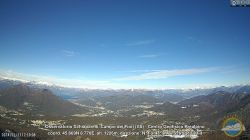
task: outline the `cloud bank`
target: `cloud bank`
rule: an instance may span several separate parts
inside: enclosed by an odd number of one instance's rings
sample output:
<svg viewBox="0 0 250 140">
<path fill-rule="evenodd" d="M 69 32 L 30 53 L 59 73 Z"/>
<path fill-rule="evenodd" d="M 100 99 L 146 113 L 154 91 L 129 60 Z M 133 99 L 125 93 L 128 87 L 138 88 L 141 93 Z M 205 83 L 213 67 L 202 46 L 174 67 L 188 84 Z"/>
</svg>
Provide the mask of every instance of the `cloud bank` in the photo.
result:
<svg viewBox="0 0 250 140">
<path fill-rule="evenodd" d="M 115 88 L 117 88 L 121 85 L 112 83 L 110 81 L 100 80 L 93 80 L 75 79 L 71 78 L 73 79 L 60 78 L 52 76 L 36 75 L 31 74 L 27 74 L 15 72 L 11 70 L 3 71 L 5 70 L 0 70 L 0 79 L 6 79 L 19 81 L 24 82 L 33 82 L 39 84 L 51 85 L 55 85 L 64 87 L 77 88 L 81 88 L 98 89 L 96 88 L 104 89 L 112 87 Z"/>
<path fill-rule="evenodd" d="M 77 88 L 100 89 L 128 89 L 132 88 L 147 89 L 157 89 L 162 88 L 160 89 L 169 88 L 174 88 L 174 87 L 170 87 L 167 85 L 156 85 L 152 84 L 151 86 L 147 85 L 147 86 L 140 84 L 134 85 L 133 81 L 134 82 L 142 80 L 150 80 L 165 79 L 171 77 L 188 75 L 192 75 L 218 71 L 221 69 L 219 68 L 198 68 L 194 69 L 186 69 L 164 70 L 141 70 L 129 71 L 130 74 L 134 74 L 131 76 L 129 76 L 104 80 L 92 80 L 88 79 L 70 78 L 61 78 L 53 76 L 39 75 L 20 73 L 14 71 L 8 70 L 1 70 L 0 68 L 0 79 L 4 79 L 15 80 L 25 82 L 34 82 L 40 84 L 51 85 L 55 85 L 65 87 Z M 195 88 L 199 87 L 199 88 L 211 86 L 208 82 L 206 85 L 202 85 L 202 83 L 192 84 L 194 85 L 187 85 L 183 84 L 180 86 L 176 85 L 178 89 L 179 88 Z"/>
<path fill-rule="evenodd" d="M 171 77 L 186 75 L 190 75 L 204 73 L 215 71 L 219 70 L 217 69 L 219 68 L 196 68 L 194 69 L 184 69 L 168 70 L 161 70 L 149 72 L 144 73 L 137 75 L 124 77 L 116 79 L 117 80 L 121 81 L 130 80 L 146 80 L 159 79 L 163 79 Z"/>
</svg>

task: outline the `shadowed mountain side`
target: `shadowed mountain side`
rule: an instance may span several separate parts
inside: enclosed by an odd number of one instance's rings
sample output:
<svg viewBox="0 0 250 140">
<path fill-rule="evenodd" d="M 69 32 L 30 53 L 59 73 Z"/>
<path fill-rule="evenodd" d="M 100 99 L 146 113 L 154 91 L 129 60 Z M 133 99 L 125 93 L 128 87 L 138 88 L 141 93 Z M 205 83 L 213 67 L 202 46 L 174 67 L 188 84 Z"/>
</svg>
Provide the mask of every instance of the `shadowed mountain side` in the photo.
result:
<svg viewBox="0 0 250 140">
<path fill-rule="evenodd" d="M 249 121 L 248 120 L 243 118 L 248 118 L 250 115 L 247 111 L 249 112 L 250 100 L 250 94 L 244 93 L 236 93 L 220 92 L 216 92 L 208 95 L 203 95 L 184 100 L 184 101 L 180 102 L 177 104 L 173 104 L 169 102 L 164 103 L 164 104 L 152 107 L 151 110 L 158 112 L 163 112 L 170 117 L 177 118 L 187 118 L 191 117 L 193 118 L 197 118 L 197 121 L 203 123 L 208 124 L 219 125 L 219 124 L 223 118 L 224 117 L 230 114 L 237 114 L 245 123 L 245 125 L 249 125 Z"/>
<path fill-rule="evenodd" d="M 47 89 L 40 89 L 34 90 L 29 87 L 22 84 L 21 84 L 0 91 L 0 105 L 10 109 L 18 110 L 22 112 L 33 114 L 50 115 L 56 116 L 63 115 L 70 115 L 76 113 L 83 113 L 87 111 L 88 110 L 84 108 L 76 105 L 68 101 L 64 100 L 59 97 L 52 94 L 52 92 Z"/>
<path fill-rule="evenodd" d="M 207 104 L 211 106 L 220 112 L 231 112 L 237 110 L 238 110 L 244 107 L 248 104 L 250 103 L 250 94 L 242 93 L 231 93 L 220 91 L 222 92 L 218 92 L 204 96 L 199 96 L 189 99 L 183 101 L 179 103 L 180 105 L 185 106 L 197 105 L 199 106 L 201 104 Z"/>
</svg>

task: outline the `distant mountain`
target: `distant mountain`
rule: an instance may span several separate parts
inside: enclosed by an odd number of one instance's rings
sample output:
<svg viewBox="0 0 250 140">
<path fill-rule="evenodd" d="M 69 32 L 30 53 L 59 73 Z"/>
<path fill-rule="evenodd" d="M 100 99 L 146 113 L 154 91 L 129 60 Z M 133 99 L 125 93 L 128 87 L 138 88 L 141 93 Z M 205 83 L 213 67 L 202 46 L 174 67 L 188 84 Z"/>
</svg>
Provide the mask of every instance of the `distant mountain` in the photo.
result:
<svg viewBox="0 0 250 140">
<path fill-rule="evenodd" d="M 78 106 L 55 95 L 49 90 L 47 89 L 33 89 L 23 84 L 19 84 L 21 85 L 16 85 L 6 89 L 0 90 L 0 105 L 5 107 L 11 109 L 17 110 L 25 113 L 34 114 L 51 115 L 55 116 L 62 115 L 70 115 L 76 113 L 82 112 L 82 113 L 87 111 L 85 108 Z"/>
<path fill-rule="evenodd" d="M 3 89 L 8 88 L 15 85 L 22 84 L 22 82 L 18 81 L 4 79 L 0 79 L 0 90 Z"/>
<path fill-rule="evenodd" d="M 163 112 L 166 114 L 170 117 L 175 118 L 187 118 L 191 117 L 193 118 L 197 117 L 197 121 L 204 123 L 205 122 L 212 124 L 217 124 L 214 122 L 218 122 L 220 121 L 226 116 L 230 114 L 238 114 L 240 117 L 245 118 L 249 118 L 250 116 L 249 112 L 250 110 L 250 94 L 246 93 L 231 93 L 223 91 L 219 91 L 211 94 L 198 96 L 188 99 L 182 101 L 177 104 L 173 104 L 169 102 L 167 102 L 161 105 L 155 106 L 150 109 L 153 111 L 159 112 Z M 248 120 L 247 125 L 250 125 L 250 123 Z"/>
<path fill-rule="evenodd" d="M 137 94 L 138 95 L 129 95 L 125 94 L 127 95 L 116 95 L 104 97 L 99 97 L 95 98 L 97 102 L 103 103 L 102 104 L 102 105 L 109 109 L 114 110 L 122 109 L 122 108 L 136 105 L 140 105 L 145 104 L 145 105 L 150 104 L 154 104 L 160 101 L 158 99 L 153 97 L 153 96 Z"/>
<path fill-rule="evenodd" d="M 157 94 L 154 94 L 154 98 L 155 97 L 162 102 L 166 102 L 166 101 L 170 102 L 175 103 L 179 102 L 185 99 L 186 99 L 182 94 L 168 93 L 161 92 Z"/>
<path fill-rule="evenodd" d="M 250 95 L 250 85 L 245 85 L 247 86 L 243 86 L 236 90 L 238 91 L 235 92 L 240 93 L 249 93 Z"/>
<path fill-rule="evenodd" d="M 204 96 L 199 96 L 189 99 L 183 101 L 179 103 L 179 104 L 183 106 L 192 105 L 198 105 L 206 103 L 207 104 L 211 106 L 215 109 L 220 112 L 229 112 L 234 111 L 238 109 L 240 109 L 244 107 L 248 104 L 250 103 L 250 94 L 244 93 L 230 93 L 222 91 L 221 91 L 219 92 L 218 92 Z"/>
<path fill-rule="evenodd" d="M 213 88 L 195 89 L 175 89 L 155 90 L 133 89 L 134 90 L 128 89 L 121 89 L 117 90 L 113 89 L 88 89 L 72 88 L 59 86 L 57 85 L 49 84 L 45 82 L 35 82 L 37 81 L 24 82 L 16 80 L 4 79 L 0 77 L 0 89 L 2 89 L 10 87 L 14 85 L 23 84 L 35 89 L 39 89 L 43 88 L 48 89 L 54 93 L 56 95 L 62 97 L 66 99 L 77 98 L 85 98 L 100 97 L 117 95 L 122 94 L 130 95 L 137 94 L 143 94 L 147 95 L 161 98 L 163 100 L 173 102 L 178 102 L 188 98 L 190 98 L 201 95 L 206 95 L 220 91 L 223 91 L 233 93 L 250 93 L 250 85 L 228 86 L 230 87 L 222 86 Z"/>
<path fill-rule="evenodd" d="M 164 90 L 164 93 L 172 93 L 180 95 L 185 98 L 191 98 L 196 96 L 212 94 L 213 93 L 222 91 L 232 93 L 249 93 L 250 95 L 250 85 L 238 85 L 236 86 L 222 86 L 213 88 L 197 89 L 185 89 L 187 90 L 176 89 Z"/>
</svg>

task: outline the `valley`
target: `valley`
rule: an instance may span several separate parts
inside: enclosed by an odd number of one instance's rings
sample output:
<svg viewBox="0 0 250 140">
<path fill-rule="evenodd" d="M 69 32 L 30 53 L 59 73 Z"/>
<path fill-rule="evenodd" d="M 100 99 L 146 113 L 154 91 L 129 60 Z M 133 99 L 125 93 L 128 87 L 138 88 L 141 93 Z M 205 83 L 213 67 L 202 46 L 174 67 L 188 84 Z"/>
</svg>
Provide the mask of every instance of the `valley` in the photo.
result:
<svg viewBox="0 0 250 140">
<path fill-rule="evenodd" d="M 247 90 L 250 86 L 238 87 L 230 92 L 229 90 L 219 91 L 219 89 L 211 89 L 210 93 L 205 89 L 200 89 L 200 95 L 187 97 L 186 93 L 167 93 L 166 91 L 128 90 L 117 91 L 93 90 L 87 91 L 75 90 L 71 90 L 73 93 L 64 95 L 56 94 L 55 90 L 69 90 L 56 87 L 42 87 L 45 85 L 39 85 L 23 83 L 14 84 L 14 82 L 8 81 L 11 85 L 7 86 L 0 91 L 0 128 L 3 133 L 8 132 L 16 133 L 20 132 L 31 133 L 35 133 L 36 137 L 28 137 L 32 139 L 125 139 L 196 139 L 209 139 L 215 136 L 219 139 L 228 139 L 219 128 L 225 116 L 232 114 L 237 115 L 244 123 L 247 132 L 249 129 L 250 95 Z M 6 139 L 10 138 L 15 139 L 15 137 L 6 137 Z"/>
</svg>

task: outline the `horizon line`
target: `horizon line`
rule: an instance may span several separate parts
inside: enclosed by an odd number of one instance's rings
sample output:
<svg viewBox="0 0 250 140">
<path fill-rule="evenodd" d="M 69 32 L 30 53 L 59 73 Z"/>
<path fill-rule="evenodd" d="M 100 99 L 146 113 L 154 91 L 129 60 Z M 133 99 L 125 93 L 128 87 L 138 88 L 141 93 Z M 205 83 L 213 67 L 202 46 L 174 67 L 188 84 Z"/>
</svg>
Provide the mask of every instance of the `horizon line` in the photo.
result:
<svg viewBox="0 0 250 140">
<path fill-rule="evenodd" d="M 205 86 L 203 87 L 199 86 L 191 88 L 192 87 L 180 88 L 172 88 L 168 87 L 164 88 L 90 88 L 82 87 L 66 86 L 57 84 L 53 84 L 44 82 L 45 83 L 34 81 L 30 81 L 18 79 L 11 78 L 5 77 L 0 76 L 0 80 L 4 80 L 15 81 L 21 82 L 22 84 L 27 83 L 32 83 L 38 85 L 42 85 L 50 87 L 51 86 L 55 86 L 63 88 L 69 88 L 83 90 L 144 90 L 149 91 L 162 90 L 160 91 L 167 90 L 189 90 L 206 89 L 212 89 L 222 87 L 227 87 L 227 88 L 239 86 L 250 86 L 250 83 L 242 84 L 223 85 L 216 85 L 208 87 L 209 86 L 205 87 Z"/>
</svg>

